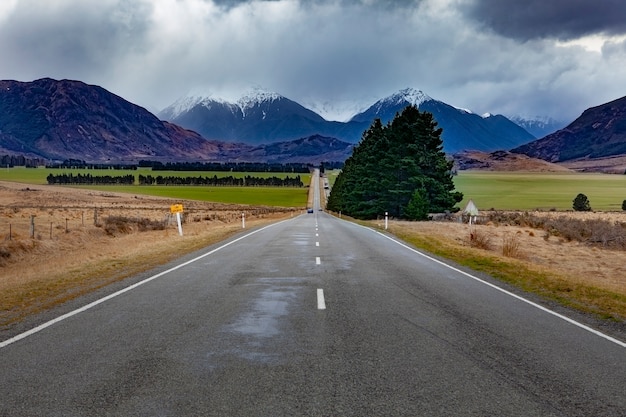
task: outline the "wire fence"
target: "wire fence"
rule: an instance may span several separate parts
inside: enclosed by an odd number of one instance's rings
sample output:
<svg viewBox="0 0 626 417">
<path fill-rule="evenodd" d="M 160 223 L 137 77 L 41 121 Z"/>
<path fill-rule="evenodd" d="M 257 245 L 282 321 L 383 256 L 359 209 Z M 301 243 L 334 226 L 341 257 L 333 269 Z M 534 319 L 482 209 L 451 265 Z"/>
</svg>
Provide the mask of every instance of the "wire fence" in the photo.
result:
<svg viewBox="0 0 626 417">
<path fill-rule="evenodd" d="M 72 208 L 62 207 L 58 208 L 13 207 L 0 209 L 0 239 L 7 241 L 19 239 L 56 239 L 75 230 L 99 227 L 103 227 L 113 219 L 139 224 L 148 222 L 153 226 L 159 223 L 163 229 L 176 226 L 177 222 L 176 217 L 169 210 L 161 208 L 96 207 L 92 208 Z M 247 219 L 263 218 L 278 212 L 292 211 L 284 209 L 269 208 L 245 208 L 240 210 L 226 209 L 206 209 L 190 208 L 181 213 L 181 223 L 229 223 L 242 220 L 242 216 Z"/>
</svg>

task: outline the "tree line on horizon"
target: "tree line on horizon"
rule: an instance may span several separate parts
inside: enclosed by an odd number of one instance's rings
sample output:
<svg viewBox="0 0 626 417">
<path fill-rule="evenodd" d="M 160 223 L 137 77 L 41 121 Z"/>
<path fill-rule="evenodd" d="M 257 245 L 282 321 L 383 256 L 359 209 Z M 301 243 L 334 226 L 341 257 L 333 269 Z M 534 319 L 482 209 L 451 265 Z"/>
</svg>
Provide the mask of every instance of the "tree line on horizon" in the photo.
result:
<svg viewBox="0 0 626 417">
<path fill-rule="evenodd" d="M 282 178 L 274 176 L 268 178 L 248 176 L 237 178 L 231 175 L 219 177 L 217 175 L 204 177 L 200 176 L 196 177 L 166 176 L 153 176 L 149 175 L 145 176 L 140 174 L 138 178 L 139 185 L 176 185 L 181 186 L 185 185 L 198 186 L 229 186 L 252 187 L 303 187 L 304 185 L 299 174 L 294 177 L 286 176 Z M 46 179 L 49 185 L 135 185 L 135 176 L 132 174 L 117 176 L 113 176 L 107 175 L 99 176 L 88 174 L 82 174 L 65 173 L 57 175 L 49 174 Z"/>
<path fill-rule="evenodd" d="M 251 187 L 303 187 L 304 185 L 299 174 L 295 177 L 285 176 L 283 179 L 275 176 L 265 178 L 246 175 L 245 177 L 223 176 L 218 177 L 217 175 L 204 177 L 200 176 L 196 177 L 162 176 L 140 175 L 138 177 L 139 185 L 191 185 L 214 186 L 228 186 Z"/>
<path fill-rule="evenodd" d="M 49 174 L 47 177 L 47 181 L 49 185 L 69 185 L 67 184 L 76 185 L 133 185 L 135 181 L 135 177 L 131 174 L 118 176 L 104 175 L 100 176 L 88 174 L 80 174 L 64 173 L 57 175 Z"/>
<path fill-rule="evenodd" d="M 416 106 L 409 105 L 388 124 L 383 125 L 380 119 L 376 119 L 365 133 L 344 165 L 342 172 L 338 175 L 328 200 L 327 209 L 361 219 L 374 219 L 387 213 L 392 217 L 413 220 L 427 220 L 430 213 L 453 212 L 459 210 L 453 206 L 463 199 L 462 193 L 455 191 L 452 176 L 453 161 L 447 159 L 443 150 L 442 129 L 438 128 L 432 114 L 427 112 L 420 112 Z"/>
<path fill-rule="evenodd" d="M 286 163 L 244 162 L 168 162 L 164 163 L 159 161 L 141 160 L 138 165 L 140 167 L 149 167 L 154 171 L 208 171 L 225 172 L 229 171 L 236 172 L 265 172 L 288 173 L 309 173 L 313 165 L 304 163 Z"/>
</svg>

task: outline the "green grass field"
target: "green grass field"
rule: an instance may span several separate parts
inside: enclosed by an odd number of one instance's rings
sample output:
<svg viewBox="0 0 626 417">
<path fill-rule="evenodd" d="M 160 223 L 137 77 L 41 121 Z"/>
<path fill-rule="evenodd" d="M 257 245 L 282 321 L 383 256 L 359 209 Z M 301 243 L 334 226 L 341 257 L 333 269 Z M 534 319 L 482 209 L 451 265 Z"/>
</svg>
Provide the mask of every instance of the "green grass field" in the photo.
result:
<svg viewBox="0 0 626 417">
<path fill-rule="evenodd" d="M 191 186 L 121 186 L 114 185 L 110 186 L 73 186 L 71 187 L 135 194 L 225 203 L 290 207 L 306 207 L 309 187 L 298 188 L 284 187 L 225 187 Z M 247 175 L 255 177 L 269 177 L 276 176 L 282 178 L 286 176 L 294 177 L 299 174 L 306 187 L 310 184 L 310 174 L 284 173 L 264 173 L 193 171 L 157 171 L 153 172 L 148 168 L 142 168 L 135 170 L 94 170 L 78 169 L 72 170 L 16 167 L 0 169 L 0 181 L 10 181 L 36 185 L 47 185 L 46 177 L 51 173 L 55 175 L 66 173 L 100 176 L 109 175 L 114 176 L 135 175 L 136 180 L 139 175 L 194 177 L 223 176 L 243 177 Z"/>
<path fill-rule="evenodd" d="M 456 189 L 464 194 L 464 199 L 458 206 L 463 208 L 471 198 L 479 209 L 520 210 L 572 210 L 573 199 L 580 193 L 585 194 L 589 199 L 592 209 L 598 211 L 621 211 L 622 202 L 626 199 L 626 175 L 583 173 L 525 173 L 505 172 L 461 171 L 454 179 Z"/>
<path fill-rule="evenodd" d="M 463 208 L 471 198 L 479 209 L 518 210 L 571 210 L 573 201 L 578 193 L 584 193 L 588 198 L 594 211 L 621 211 L 622 202 L 626 199 L 626 175 L 571 173 L 527 173 L 505 172 L 461 171 L 454 179 L 456 189 L 464 194 L 464 200 L 457 206 Z M 216 202 L 291 207 L 306 207 L 308 188 L 238 187 L 151 186 L 137 186 L 116 186 L 84 187 L 91 189 Z M 211 172 L 151 171 L 148 167 L 135 170 L 67 170 L 17 167 L 0 169 L 0 180 L 20 182 L 25 184 L 42 185 L 47 184 L 46 177 L 50 172 L 56 175 L 66 172 L 76 174 L 108 175 L 117 176 L 132 174 L 172 176 L 243 176 L 248 175 L 261 177 L 294 175 L 298 174 L 265 173 Z M 332 185 L 339 171 L 330 171 L 326 173 Z M 310 174 L 299 174 L 304 184 L 308 185 L 310 181 Z"/>
</svg>

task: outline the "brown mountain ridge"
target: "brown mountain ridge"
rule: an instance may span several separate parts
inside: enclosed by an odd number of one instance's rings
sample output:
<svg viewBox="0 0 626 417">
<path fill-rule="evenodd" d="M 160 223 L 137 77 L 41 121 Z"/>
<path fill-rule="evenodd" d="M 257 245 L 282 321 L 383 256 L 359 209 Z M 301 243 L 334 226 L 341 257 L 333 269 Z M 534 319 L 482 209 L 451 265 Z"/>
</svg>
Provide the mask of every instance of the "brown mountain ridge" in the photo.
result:
<svg viewBox="0 0 626 417">
<path fill-rule="evenodd" d="M 576 167 L 576 162 L 591 161 L 586 167 L 593 166 L 595 161 L 597 166 L 605 166 L 607 159 L 615 161 L 617 156 L 626 156 L 626 96 L 605 104 L 588 109 L 578 118 L 568 126 L 554 133 L 511 150 L 511 152 L 523 154 L 551 162 L 566 162 Z"/>
<path fill-rule="evenodd" d="M 201 160 L 217 158 L 234 145 L 205 139 L 194 132 L 160 120 L 150 112 L 98 86 L 89 85 L 78 81 L 64 80 L 58 81 L 46 78 L 27 83 L 14 81 L 0 81 L 0 143 L 2 151 L 41 156 L 50 159 L 75 158 L 90 161 L 111 161 L 122 162 L 126 160 L 151 159 Z"/>
</svg>

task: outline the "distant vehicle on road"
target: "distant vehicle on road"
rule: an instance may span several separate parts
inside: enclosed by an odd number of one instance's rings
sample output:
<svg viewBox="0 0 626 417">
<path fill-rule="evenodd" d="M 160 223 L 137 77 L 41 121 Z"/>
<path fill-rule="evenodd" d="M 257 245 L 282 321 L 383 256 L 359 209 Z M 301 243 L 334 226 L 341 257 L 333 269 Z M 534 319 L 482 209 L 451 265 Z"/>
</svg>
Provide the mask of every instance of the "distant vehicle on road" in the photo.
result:
<svg viewBox="0 0 626 417">
<path fill-rule="evenodd" d="M 309 208 L 308 210 L 307 208 L 307 213 L 312 213 L 315 211 L 311 208 Z"/>
</svg>

